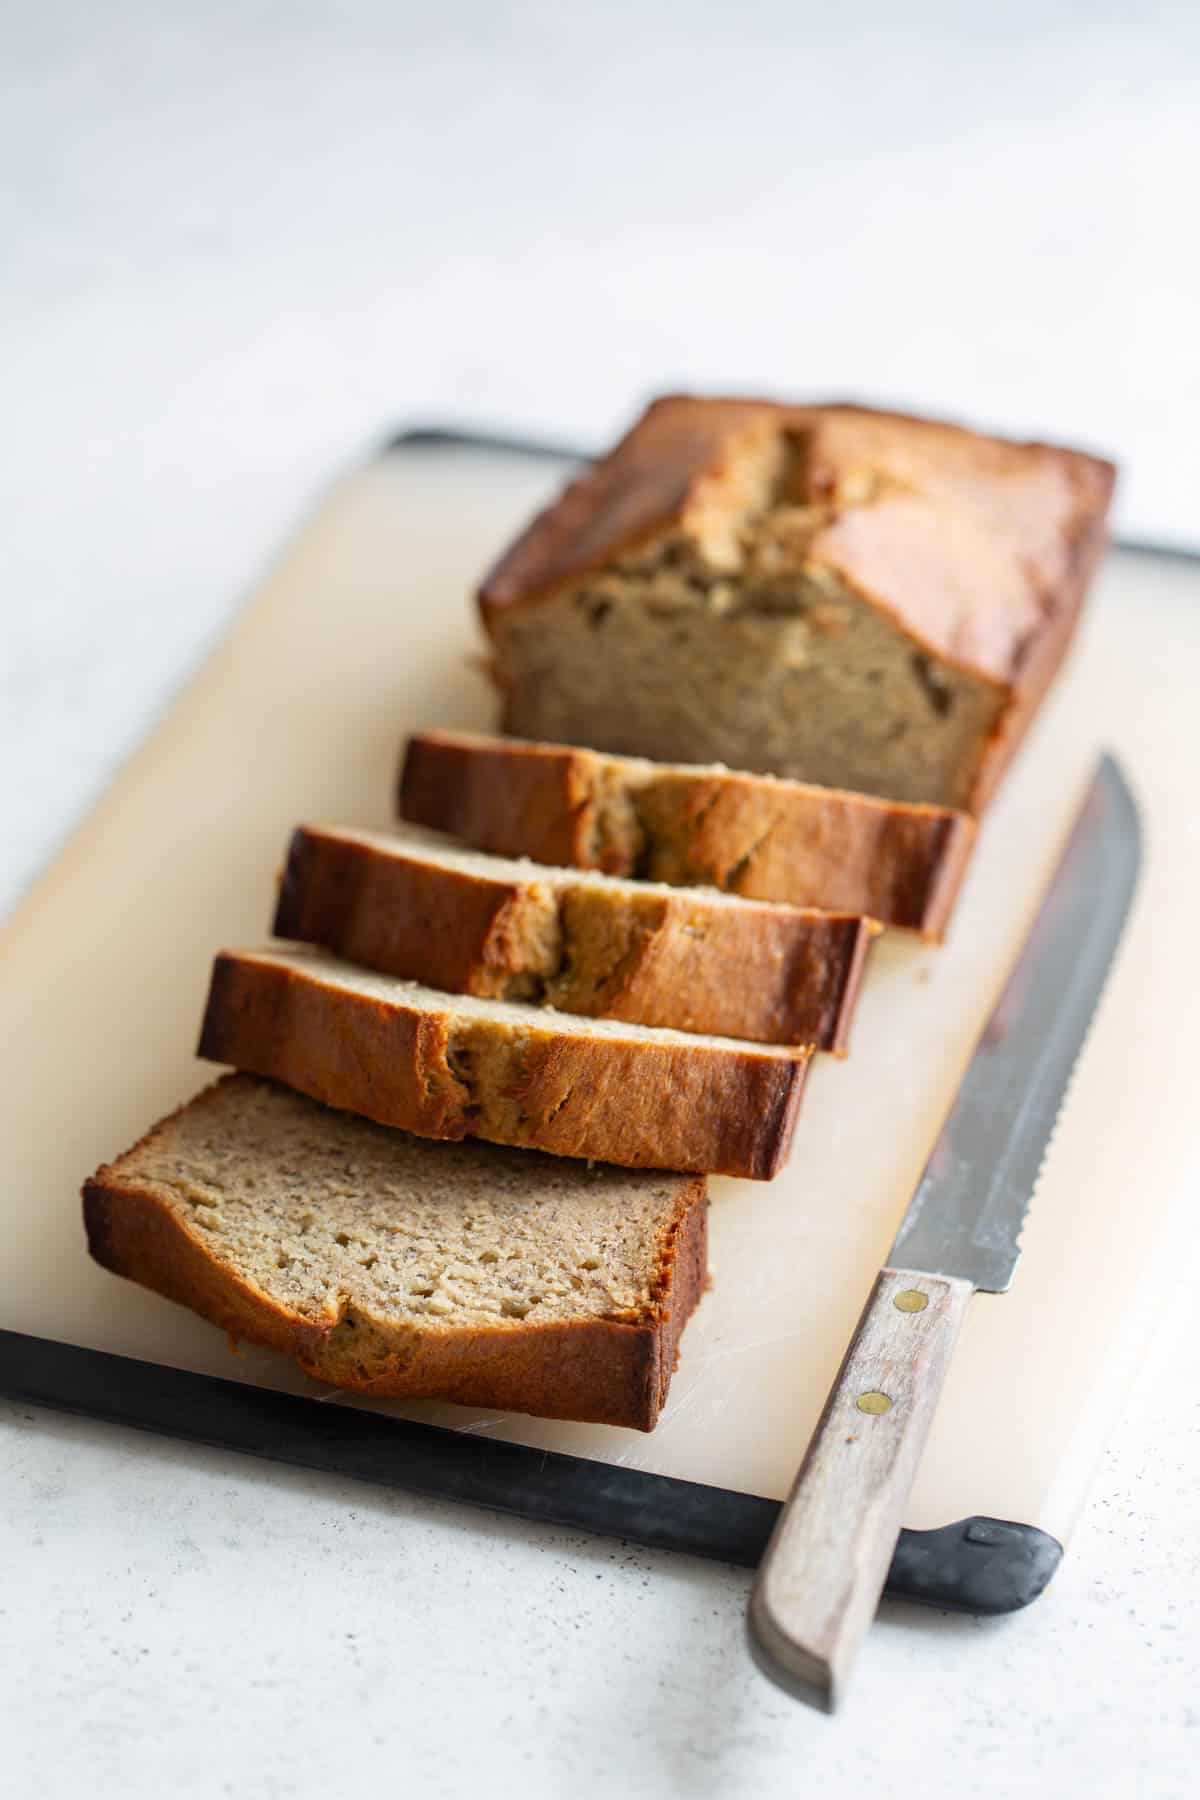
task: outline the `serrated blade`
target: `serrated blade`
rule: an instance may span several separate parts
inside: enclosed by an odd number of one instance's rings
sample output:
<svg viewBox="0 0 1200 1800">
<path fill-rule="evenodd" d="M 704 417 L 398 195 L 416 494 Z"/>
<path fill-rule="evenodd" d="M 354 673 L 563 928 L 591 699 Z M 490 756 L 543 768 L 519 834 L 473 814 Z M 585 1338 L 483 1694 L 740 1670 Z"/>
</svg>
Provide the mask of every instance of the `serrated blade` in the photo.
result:
<svg viewBox="0 0 1200 1800">
<path fill-rule="evenodd" d="M 982 1034 L 889 1255 L 890 1267 L 965 1278 L 984 1291 L 1002 1293 L 1010 1285 L 1020 1253 L 1019 1239 L 1027 1207 L 1076 1061 L 1109 971 L 1136 886 L 1141 860 L 1141 833 L 1137 805 L 1116 761 L 1106 753 L 1100 763 L 1040 909 L 999 1000 Z"/>
</svg>

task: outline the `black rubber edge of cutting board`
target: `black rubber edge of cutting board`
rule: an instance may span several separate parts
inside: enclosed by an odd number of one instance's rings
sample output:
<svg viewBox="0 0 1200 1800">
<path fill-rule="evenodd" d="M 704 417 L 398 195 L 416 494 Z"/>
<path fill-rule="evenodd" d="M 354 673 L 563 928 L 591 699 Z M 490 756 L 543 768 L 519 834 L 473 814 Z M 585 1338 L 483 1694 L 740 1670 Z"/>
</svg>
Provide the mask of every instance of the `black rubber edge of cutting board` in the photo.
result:
<svg viewBox="0 0 1200 1800">
<path fill-rule="evenodd" d="M 747 1567 L 757 1566 L 779 1512 L 778 1501 L 323 1401 L 318 1401 L 0 1329 L 0 1397 L 293 1466 L 510 1514 L 545 1525 L 598 1534 Z M 1005 1614 L 1027 1605 L 1043 1591 L 1063 1557 L 1062 1545 L 1038 1527 L 974 1517 L 933 1531 L 901 1531 L 885 1591 L 892 1597 L 974 1614 Z"/>
</svg>

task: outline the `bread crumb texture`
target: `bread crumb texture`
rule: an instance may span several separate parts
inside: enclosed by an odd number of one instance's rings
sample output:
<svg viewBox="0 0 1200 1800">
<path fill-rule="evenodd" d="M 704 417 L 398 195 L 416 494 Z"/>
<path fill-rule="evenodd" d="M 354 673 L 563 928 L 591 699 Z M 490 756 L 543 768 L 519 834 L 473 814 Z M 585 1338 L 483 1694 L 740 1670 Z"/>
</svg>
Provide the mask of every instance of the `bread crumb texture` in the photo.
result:
<svg viewBox="0 0 1200 1800">
<path fill-rule="evenodd" d="M 112 1170 L 123 1187 L 145 1191 L 251 1288 L 312 1323 L 346 1332 L 411 1324 L 425 1331 L 522 1322 L 609 1320 L 638 1324 L 657 1322 L 659 1298 L 669 1284 L 673 1229 L 696 1188 L 674 1174 L 632 1172 L 467 1142 L 428 1142 L 325 1107 L 274 1083 L 238 1076 L 227 1078 L 157 1128 Z"/>
</svg>

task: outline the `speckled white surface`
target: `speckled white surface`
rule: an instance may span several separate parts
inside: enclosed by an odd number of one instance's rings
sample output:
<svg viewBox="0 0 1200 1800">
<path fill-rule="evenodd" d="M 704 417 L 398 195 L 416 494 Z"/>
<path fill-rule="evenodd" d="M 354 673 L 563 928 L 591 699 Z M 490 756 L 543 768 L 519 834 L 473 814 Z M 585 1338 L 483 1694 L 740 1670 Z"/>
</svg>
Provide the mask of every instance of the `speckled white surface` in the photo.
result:
<svg viewBox="0 0 1200 1800">
<path fill-rule="evenodd" d="M 386 1783 L 410 1793 L 634 1796 L 912 1793 L 943 1796 L 1184 1800 L 1194 1792 L 1200 1712 L 1196 1686 L 1200 1568 L 1200 1374 L 1193 1336 L 1165 1334 L 1101 1474 L 1087 1520 L 1054 1584 L 1035 1608 L 1004 1621 L 973 1622 L 888 1603 L 873 1631 L 845 1712 L 831 1722 L 782 1696 L 751 1667 L 742 1638 L 748 1578 L 739 1572 L 576 1537 L 12 1407 L 0 1407 L 5 1571 L 0 1603 L 6 1776 L 13 1794 L 312 1796 Z"/>
<path fill-rule="evenodd" d="M 692 9 L 684 37 L 661 9 L 391 5 L 156 7 L 46 0 L 10 27 L 3 100 L 6 428 L 0 686 L 0 905 L 14 898 L 139 737 L 333 468 L 404 417 L 449 412 L 598 440 L 660 383 L 860 391 L 1116 447 L 1130 466 L 1123 521 L 1144 533 L 1194 538 L 1200 271 L 1192 207 L 1200 14 L 1170 0 L 1129 9 L 1020 1 L 984 23 L 981 8 L 865 5 L 845 16 L 801 4 Z M 977 1623 L 887 1606 L 844 1715 L 832 1722 L 795 1708 L 750 1667 L 741 1638 L 747 1577 L 0 1405 L 0 1727 L 6 1795 L 315 1795 L 373 1784 L 432 1794 L 723 1795 L 1187 1796 L 1200 1761 L 1200 1371 L 1192 1279 L 1184 1274 L 1063 1570 L 1038 1606 L 1005 1622 Z M 1196 1267 L 1181 1219 L 1179 1268 Z"/>
</svg>

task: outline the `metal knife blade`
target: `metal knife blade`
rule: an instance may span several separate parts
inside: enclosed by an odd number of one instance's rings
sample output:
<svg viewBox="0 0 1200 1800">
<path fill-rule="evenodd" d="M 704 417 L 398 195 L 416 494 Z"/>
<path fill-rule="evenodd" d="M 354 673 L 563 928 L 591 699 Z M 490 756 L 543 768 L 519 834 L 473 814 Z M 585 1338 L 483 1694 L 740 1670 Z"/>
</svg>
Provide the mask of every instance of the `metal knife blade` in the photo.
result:
<svg viewBox="0 0 1200 1800">
<path fill-rule="evenodd" d="M 978 1289 L 999 1294 L 1009 1287 L 1019 1258 L 1021 1230 L 1038 1174 L 1127 916 L 1141 863 L 1141 832 L 1136 804 L 1116 762 L 1107 753 L 1102 759 L 1025 944 L 979 1040 L 889 1255 L 888 1265 L 967 1279 Z"/>
</svg>

